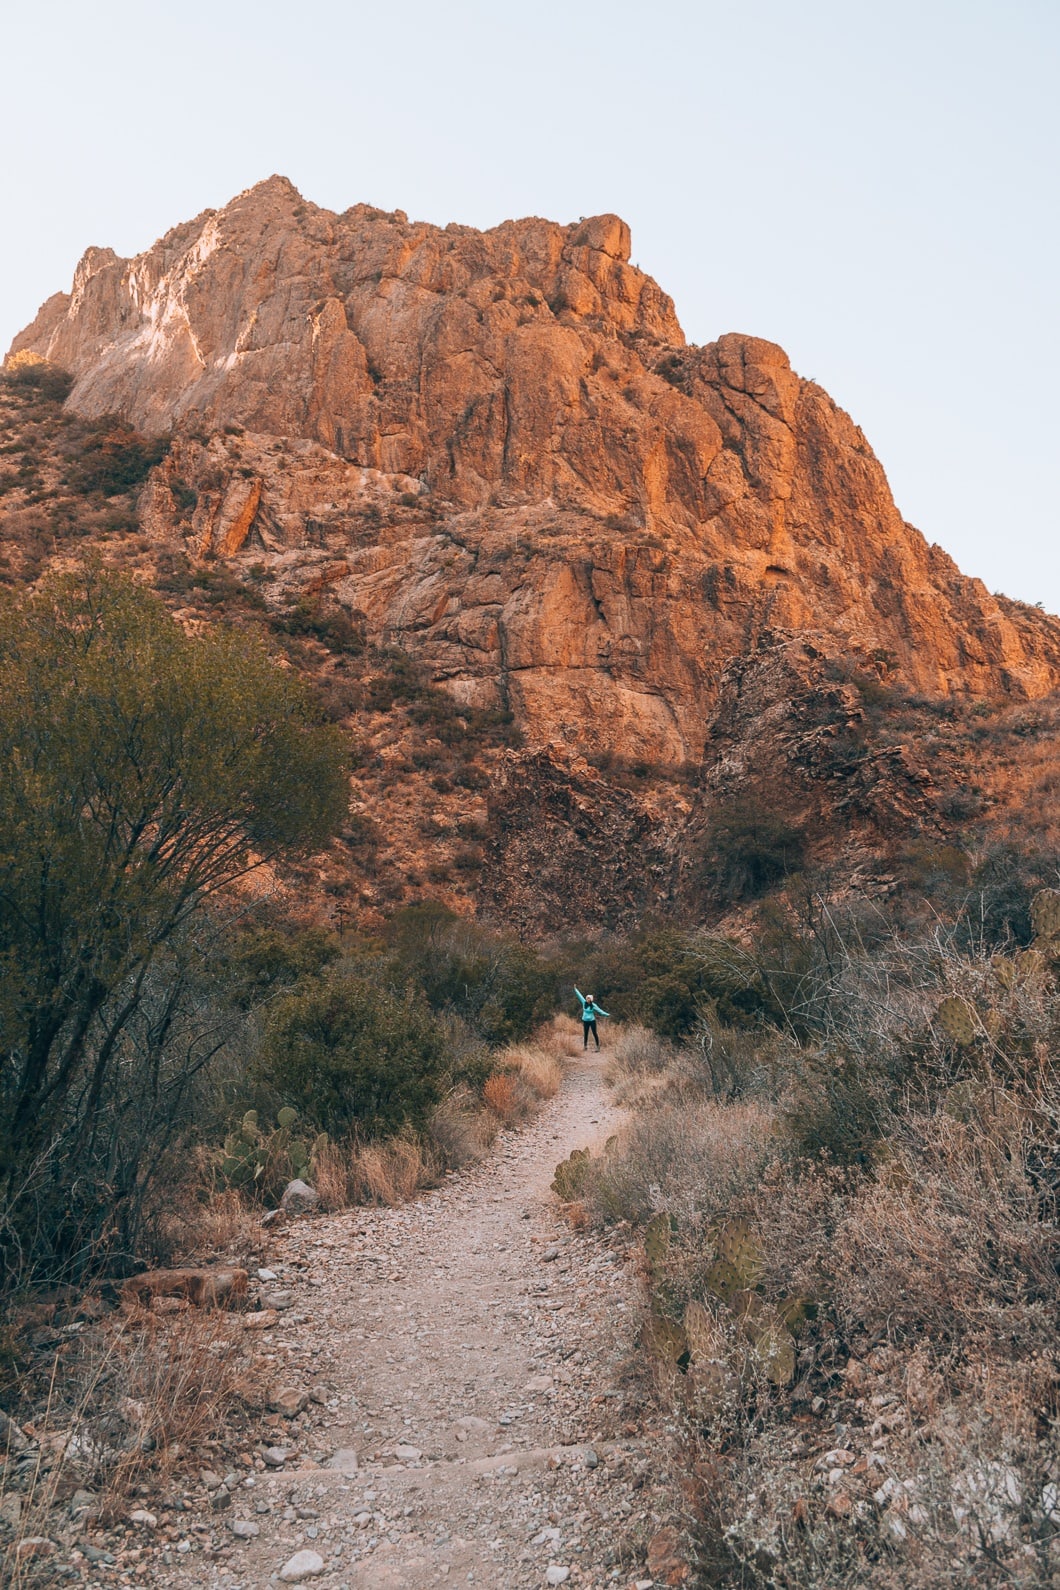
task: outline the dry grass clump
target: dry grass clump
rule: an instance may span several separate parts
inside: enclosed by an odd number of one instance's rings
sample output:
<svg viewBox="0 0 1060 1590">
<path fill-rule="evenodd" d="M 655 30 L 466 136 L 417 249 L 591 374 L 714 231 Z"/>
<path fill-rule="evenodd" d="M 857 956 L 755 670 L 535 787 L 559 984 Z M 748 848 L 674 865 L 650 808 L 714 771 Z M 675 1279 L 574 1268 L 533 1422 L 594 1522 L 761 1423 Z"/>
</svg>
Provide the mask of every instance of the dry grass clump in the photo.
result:
<svg viewBox="0 0 1060 1590">
<path fill-rule="evenodd" d="M 663 1210 L 698 1229 L 758 1182 L 776 1152 L 774 1116 L 757 1101 L 727 1106 L 701 1097 L 673 1094 L 633 1117 L 607 1156 L 596 1162 L 586 1192 L 587 1201 L 603 1219 L 644 1223 Z"/>
<path fill-rule="evenodd" d="M 52 1376 L 45 1414 L 36 1416 L 32 1427 L 37 1454 L 36 1467 L 20 1476 L 18 1528 L 10 1549 L 14 1557 L 19 1539 L 55 1532 L 54 1504 L 80 1487 L 92 1493 L 90 1516 L 105 1525 L 125 1515 L 134 1497 L 161 1493 L 182 1461 L 208 1450 L 262 1404 L 261 1383 L 249 1360 L 241 1321 L 216 1310 L 190 1309 L 164 1316 L 143 1312 L 115 1317 L 73 1339 Z"/>
<path fill-rule="evenodd" d="M 650 1306 L 643 1337 L 673 1411 L 683 1421 L 701 1522 L 700 1565 L 706 1582 L 725 1590 L 924 1590 L 971 1585 L 1010 1590 L 1060 1584 L 1060 1375 L 1060 1231 L 1058 1227 L 1060 1090 L 1052 1057 L 1060 1051 L 1060 952 L 1052 948 L 1004 959 L 962 958 L 935 942 L 865 969 L 844 965 L 811 1047 L 773 1043 L 773 1090 L 727 1103 L 713 1097 L 716 1076 L 678 1058 L 608 1153 L 592 1164 L 583 1198 L 599 1220 L 625 1219 L 643 1225 Z"/>
<path fill-rule="evenodd" d="M 454 1170 L 481 1159 L 494 1141 L 499 1125 L 496 1115 L 482 1104 L 471 1089 L 463 1083 L 450 1092 L 433 1110 L 429 1123 L 430 1143 L 445 1169 Z"/>
<path fill-rule="evenodd" d="M 562 1060 L 565 1054 L 566 1035 L 546 1028 L 538 1043 L 509 1046 L 499 1057 L 499 1065 L 503 1072 L 517 1075 L 530 1090 L 537 1101 L 545 1101 L 555 1096 L 562 1082 Z"/>
<path fill-rule="evenodd" d="M 392 1206 L 410 1199 L 416 1192 L 437 1178 L 437 1166 L 427 1146 L 418 1138 L 408 1134 L 366 1144 L 355 1149 L 350 1157 L 347 1178 L 351 1203 L 383 1204 Z"/>
<path fill-rule="evenodd" d="M 536 1096 L 533 1091 L 516 1072 L 509 1070 L 496 1072 L 487 1079 L 483 1087 L 483 1101 L 503 1125 L 510 1126 L 528 1118 L 536 1102 Z"/>
<path fill-rule="evenodd" d="M 628 1023 L 620 1028 L 610 1053 L 605 1073 L 608 1083 L 613 1087 L 617 1104 L 634 1107 L 647 1103 L 654 1092 L 668 1081 L 677 1064 L 677 1053 L 673 1044 L 638 1023 Z"/>
</svg>

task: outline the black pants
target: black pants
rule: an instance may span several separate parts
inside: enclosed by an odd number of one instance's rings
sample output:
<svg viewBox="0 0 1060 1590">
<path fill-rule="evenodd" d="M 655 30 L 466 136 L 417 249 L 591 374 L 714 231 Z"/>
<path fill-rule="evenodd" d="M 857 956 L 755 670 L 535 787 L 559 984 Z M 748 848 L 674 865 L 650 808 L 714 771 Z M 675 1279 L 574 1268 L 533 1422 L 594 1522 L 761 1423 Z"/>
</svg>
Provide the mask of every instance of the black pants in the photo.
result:
<svg viewBox="0 0 1060 1590">
<path fill-rule="evenodd" d="M 596 1019 L 591 1020 L 583 1020 L 583 1048 L 587 1048 L 590 1030 L 596 1042 L 597 1051 L 600 1047 Z"/>
</svg>

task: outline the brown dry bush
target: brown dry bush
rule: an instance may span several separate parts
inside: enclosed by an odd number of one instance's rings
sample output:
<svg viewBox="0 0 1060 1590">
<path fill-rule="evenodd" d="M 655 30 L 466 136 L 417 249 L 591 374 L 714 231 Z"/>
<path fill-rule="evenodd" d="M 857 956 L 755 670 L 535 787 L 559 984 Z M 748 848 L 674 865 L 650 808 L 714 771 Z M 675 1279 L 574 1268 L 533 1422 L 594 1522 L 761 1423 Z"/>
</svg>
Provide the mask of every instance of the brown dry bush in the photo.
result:
<svg viewBox="0 0 1060 1590">
<path fill-rule="evenodd" d="M 779 1048 L 771 1058 L 772 1095 L 734 1105 L 703 1099 L 712 1082 L 679 1062 L 592 1174 L 588 1202 L 600 1219 L 671 1217 L 648 1263 L 654 1326 L 646 1337 L 662 1366 L 664 1395 L 685 1424 L 692 1480 L 699 1490 L 701 1566 L 709 1584 L 743 1590 L 831 1590 L 837 1586 L 922 1590 L 970 1585 L 1022 1590 L 1060 1582 L 1060 1362 L 1054 1329 L 1060 1310 L 1060 1236 L 1058 1225 L 1060 1091 L 1052 1058 L 1060 1049 L 1054 951 L 1006 960 L 960 955 L 942 934 L 906 949 L 893 943 L 865 968 L 849 959 L 818 985 L 814 1049 Z M 744 1318 L 797 1301 L 794 1375 L 781 1386 L 747 1372 Z M 750 1229 L 759 1259 L 750 1298 L 727 1305 L 713 1289 L 718 1228 L 737 1217 Z M 713 1319 L 719 1362 L 681 1374 L 666 1350 L 691 1298 Z M 953 1040 L 938 1014 L 946 996 L 962 998 L 973 1016 L 973 1038 Z M 846 1164 L 818 1151 L 833 1143 Z"/>
<path fill-rule="evenodd" d="M 444 1169 L 453 1170 L 477 1161 L 485 1154 L 495 1138 L 498 1123 L 491 1111 L 484 1108 L 471 1089 L 462 1083 L 439 1102 L 432 1114 L 428 1127 L 432 1147 Z"/>
<path fill-rule="evenodd" d="M 421 1140 L 410 1134 L 369 1143 L 355 1149 L 351 1156 L 348 1175 L 351 1202 L 394 1206 L 411 1198 L 416 1192 L 436 1179 L 437 1169 L 429 1150 Z"/>
</svg>

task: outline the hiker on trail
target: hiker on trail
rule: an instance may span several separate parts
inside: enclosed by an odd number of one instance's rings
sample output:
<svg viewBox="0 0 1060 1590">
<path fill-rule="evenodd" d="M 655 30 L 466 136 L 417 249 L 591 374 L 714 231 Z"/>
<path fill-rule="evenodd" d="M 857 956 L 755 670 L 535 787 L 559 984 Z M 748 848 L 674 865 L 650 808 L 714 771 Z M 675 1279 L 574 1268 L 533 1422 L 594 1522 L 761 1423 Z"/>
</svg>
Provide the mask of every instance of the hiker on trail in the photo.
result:
<svg viewBox="0 0 1060 1590">
<path fill-rule="evenodd" d="M 596 1050 L 601 1049 L 597 1027 L 597 1017 L 608 1017 L 609 1013 L 596 1004 L 593 994 L 584 996 L 576 987 L 574 991 L 580 1001 L 582 1008 L 583 1040 L 583 1048 L 587 1049 L 589 1035 L 591 1031 L 596 1043 Z"/>
</svg>

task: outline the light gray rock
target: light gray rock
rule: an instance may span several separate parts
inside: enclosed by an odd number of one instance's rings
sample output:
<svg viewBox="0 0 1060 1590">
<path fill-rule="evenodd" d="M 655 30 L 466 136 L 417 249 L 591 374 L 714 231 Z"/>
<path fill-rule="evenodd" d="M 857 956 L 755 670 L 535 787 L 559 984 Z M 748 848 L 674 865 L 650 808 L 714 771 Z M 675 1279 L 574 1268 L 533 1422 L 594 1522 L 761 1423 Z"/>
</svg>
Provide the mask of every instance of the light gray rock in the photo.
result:
<svg viewBox="0 0 1060 1590">
<path fill-rule="evenodd" d="M 283 1583 L 296 1583 L 306 1578 L 320 1576 L 325 1570 L 324 1560 L 317 1552 L 310 1550 L 303 1550 L 298 1552 L 281 1568 L 279 1576 Z"/>
<path fill-rule="evenodd" d="M 240 1519 L 233 1519 L 230 1523 L 230 1532 L 239 1540 L 250 1540 L 260 1535 L 260 1526 L 252 1521 Z"/>
<path fill-rule="evenodd" d="M 288 1216 L 297 1217 L 313 1213 L 319 1205 L 320 1200 L 318 1192 L 299 1178 L 288 1183 L 281 1200 L 281 1207 Z"/>
<path fill-rule="evenodd" d="M 347 1475 L 352 1475 L 358 1472 L 358 1457 L 356 1451 L 351 1448 L 339 1448 L 327 1462 L 326 1467 L 331 1470 Z"/>
</svg>

